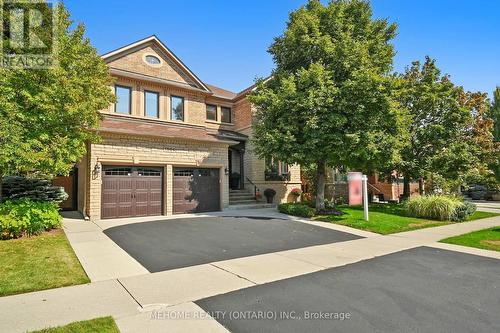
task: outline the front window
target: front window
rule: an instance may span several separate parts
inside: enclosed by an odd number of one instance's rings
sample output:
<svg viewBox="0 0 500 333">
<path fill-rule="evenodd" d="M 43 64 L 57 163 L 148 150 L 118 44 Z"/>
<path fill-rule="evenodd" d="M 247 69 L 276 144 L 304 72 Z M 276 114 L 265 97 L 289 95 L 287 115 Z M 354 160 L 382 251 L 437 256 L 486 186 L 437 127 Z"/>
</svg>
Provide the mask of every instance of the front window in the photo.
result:
<svg viewBox="0 0 500 333">
<path fill-rule="evenodd" d="M 266 158 L 265 163 L 265 181 L 282 181 L 290 179 L 289 168 L 288 164 L 274 159 L 275 158 Z"/>
<path fill-rule="evenodd" d="M 208 105 L 207 103 L 206 108 L 206 116 L 207 120 L 212 120 L 216 121 L 217 119 L 217 107 L 214 105 Z"/>
<path fill-rule="evenodd" d="M 182 121 L 184 120 L 184 98 L 182 97 L 175 96 L 171 96 L 171 120 L 175 120 Z"/>
<path fill-rule="evenodd" d="M 115 112 L 125 114 L 131 114 L 131 88 L 129 87 L 122 86 L 116 85 L 115 88 L 116 103 L 115 104 Z"/>
<path fill-rule="evenodd" d="M 231 123 L 231 108 L 225 107 L 221 107 L 221 121 L 225 123 Z"/>
<path fill-rule="evenodd" d="M 145 114 L 148 118 L 149 117 L 159 118 L 159 93 L 155 92 L 147 91 L 144 92 L 145 102 Z"/>
</svg>

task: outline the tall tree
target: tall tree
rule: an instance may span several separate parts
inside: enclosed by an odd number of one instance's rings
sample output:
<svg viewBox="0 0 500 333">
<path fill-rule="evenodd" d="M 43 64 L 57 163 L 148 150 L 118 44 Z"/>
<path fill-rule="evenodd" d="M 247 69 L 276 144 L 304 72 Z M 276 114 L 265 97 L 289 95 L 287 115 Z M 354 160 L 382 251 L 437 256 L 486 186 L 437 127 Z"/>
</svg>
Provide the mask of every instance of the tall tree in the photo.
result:
<svg viewBox="0 0 500 333">
<path fill-rule="evenodd" d="M 427 57 L 423 64 L 416 60 L 401 76 L 402 88 L 399 94 L 399 101 L 402 106 L 407 109 L 411 117 L 409 132 L 409 141 L 401 151 L 401 160 L 396 167 L 404 176 L 404 197 L 410 197 L 410 181 L 422 178 L 425 173 L 437 173 L 446 178 L 455 178 L 472 164 L 475 158 L 471 141 L 471 129 L 473 120 L 470 105 L 467 105 L 463 90 L 452 83 L 447 75 L 442 76 L 433 59 Z M 470 99 L 475 96 L 467 96 Z M 468 103 L 474 103 L 469 99 Z"/>
<path fill-rule="evenodd" d="M 272 156 L 285 162 L 304 165 L 315 164 L 317 170 L 316 209 L 324 210 L 325 166 L 347 167 L 354 169 L 373 170 L 393 161 L 398 145 L 401 126 L 404 122 L 397 106 L 391 98 L 392 81 L 388 76 L 392 66 L 394 50 L 390 41 L 395 37 L 396 26 L 382 19 L 373 19 L 371 8 L 367 0 L 333 0 L 326 6 L 317 0 L 310 0 L 307 4 L 291 14 L 284 34 L 276 38 L 269 49 L 276 65 L 270 79 L 257 81 L 257 89 L 249 97 L 257 109 L 252 143 L 256 152 L 262 157 Z"/>
<path fill-rule="evenodd" d="M 100 116 L 98 111 L 106 107 L 115 100 L 109 87 L 111 80 L 107 67 L 90 43 L 84 36 L 85 29 L 81 23 L 72 30 L 68 11 L 61 5 L 54 9 L 58 11 L 56 26 L 57 51 L 54 55 L 56 61 L 53 67 L 45 69 L 26 69 L 0 68 L 0 177 L 9 174 L 16 174 L 50 176 L 67 174 L 86 151 L 86 142 L 97 139 L 94 131 L 99 125 Z M 45 30 L 53 27 L 44 26 Z M 15 48 L 9 51 L 15 53 Z"/>
<path fill-rule="evenodd" d="M 494 123 L 493 132 L 494 139 L 496 142 L 500 142 L 500 87 L 496 87 L 495 91 L 493 93 L 493 102 L 491 108 L 491 117 Z"/>
</svg>

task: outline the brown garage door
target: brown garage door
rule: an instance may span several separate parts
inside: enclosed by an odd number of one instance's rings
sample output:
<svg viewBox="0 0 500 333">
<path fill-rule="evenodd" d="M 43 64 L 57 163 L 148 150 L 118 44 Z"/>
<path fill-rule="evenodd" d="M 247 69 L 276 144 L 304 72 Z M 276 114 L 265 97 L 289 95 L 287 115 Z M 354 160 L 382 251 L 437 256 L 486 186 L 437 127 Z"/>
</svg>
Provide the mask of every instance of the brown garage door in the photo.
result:
<svg viewBox="0 0 500 333">
<path fill-rule="evenodd" d="M 162 199 L 163 195 L 162 176 L 162 169 L 158 168 L 138 167 L 103 167 L 102 198 L 101 218 L 116 218 L 141 216 L 162 215 Z"/>
<path fill-rule="evenodd" d="M 219 169 L 204 169 L 182 168 L 174 168 L 173 199 L 173 213 L 188 213 L 201 212 L 216 211 L 220 210 L 220 194 Z"/>
</svg>

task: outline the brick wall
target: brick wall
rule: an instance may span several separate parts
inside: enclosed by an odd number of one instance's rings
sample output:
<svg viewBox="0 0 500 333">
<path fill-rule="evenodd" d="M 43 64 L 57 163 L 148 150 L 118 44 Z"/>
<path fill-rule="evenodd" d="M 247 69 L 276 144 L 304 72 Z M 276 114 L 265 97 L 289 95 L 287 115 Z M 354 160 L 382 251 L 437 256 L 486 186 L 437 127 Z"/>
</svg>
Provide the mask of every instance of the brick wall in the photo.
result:
<svg viewBox="0 0 500 333">
<path fill-rule="evenodd" d="M 227 165 L 228 149 L 228 144 L 213 144 L 193 142 L 182 140 L 173 140 L 161 139 L 155 140 L 129 136 L 116 136 L 106 135 L 101 142 L 90 146 L 89 161 L 89 187 L 87 191 L 87 214 L 93 219 L 100 219 L 102 172 L 97 175 L 91 173 L 97 163 L 104 165 L 138 165 L 163 166 L 166 190 L 164 192 L 165 214 L 172 214 L 172 198 L 173 166 L 185 166 L 219 168 L 221 177 L 221 196 L 223 208 L 229 204 L 228 183 L 228 177 L 224 173 L 224 169 Z"/>
<path fill-rule="evenodd" d="M 153 43 L 149 45 L 112 61 L 107 64 L 111 67 L 133 72 L 136 72 L 151 76 L 169 80 L 194 85 L 194 81 L 185 73 L 168 57 L 161 52 Z M 146 55 L 153 55 L 161 59 L 162 63 L 161 65 L 149 65 L 144 59 Z"/>
</svg>

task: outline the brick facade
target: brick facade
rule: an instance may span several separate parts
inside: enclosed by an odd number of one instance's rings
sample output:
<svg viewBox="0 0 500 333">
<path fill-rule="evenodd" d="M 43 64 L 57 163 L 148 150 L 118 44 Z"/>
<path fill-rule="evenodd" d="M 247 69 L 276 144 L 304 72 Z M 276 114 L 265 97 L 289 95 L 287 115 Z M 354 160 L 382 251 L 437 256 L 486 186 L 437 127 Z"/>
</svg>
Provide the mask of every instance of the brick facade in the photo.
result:
<svg viewBox="0 0 500 333">
<path fill-rule="evenodd" d="M 224 173 L 228 165 L 228 155 L 229 147 L 239 142 L 226 140 L 199 141 L 189 134 L 190 129 L 210 133 L 222 130 L 234 131 L 251 137 L 253 113 L 252 106 L 244 95 L 240 95 L 212 86 L 203 83 L 155 37 L 149 38 L 103 56 L 109 67 L 116 84 L 131 87 L 131 114 L 116 114 L 114 104 L 102 111 L 105 118 L 116 119 L 135 120 L 139 129 L 141 122 L 161 124 L 170 128 L 183 128 L 179 137 L 154 136 L 149 133 L 139 134 L 137 130 L 119 133 L 119 128 L 111 133 L 101 126 L 102 141 L 88 145 L 87 154 L 77 166 L 79 178 L 78 209 L 83 212 L 92 219 L 101 219 L 101 209 L 102 166 L 151 166 L 163 168 L 163 214 L 170 215 L 173 210 L 173 168 L 177 166 L 182 167 L 197 167 L 218 168 L 220 177 L 221 210 L 229 205 L 229 177 Z M 290 192 L 293 188 L 301 186 L 299 165 L 290 166 L 290 181 L 266 182 L 264 173 L 265 162 L 253 154 L 251 145 L 248 140 L 245 144 L 244 167 L 245 176 L 252 180 L 262 192 L 268 187 L 277 190 L 276 202 L 291 201 Z M 159 92 L 159 118 L 145 118 L 144 90 Z M 170 118 L 170 99 L 172 95 L 184 97 L 184 121 L 175 121 Z M 206 104 L 217 105 L 217 120 L 206 120 Z M 231 108 L 231 123 L 223 123 L 221 117 L 221 107 Z M 146 55 L 152 55 L 161 59 L 161 65 L 149 65 L 145 60 Z M 239 154 L 235 151 L 233 155 L 233 171 L 239 172 Z M 251 183 L 245 182 L 246 187 L 253 189 Z M 100 168 L 101 172 L 94 172 Z"/>
<path fill-rule="evenodd" d="M 126 165 L 163 167 L 164 181 L 164 215 L 172 215 L 172 199 L 173 167 L 181 166 L 216 168 L 220 169 L 221 193 L 222 208 L 227 207 L 229 202 L 228 185 L 228 177 L 224 173 L 224 169 L 227 164 L 228 144 L 211 144 L 195 143 L 182 140 L 148 139 L 130 136 L 107 136 L 99 143 L 91 145 L 88 154 L 90 180 L 87 190 L 87 200 L 86 213 L 93 219 L 99 219 L 101 214 L 101 197 L 102 171 L 98 173 L 93 172 L 95 164 L 103 166 Z"/>
</svg>

